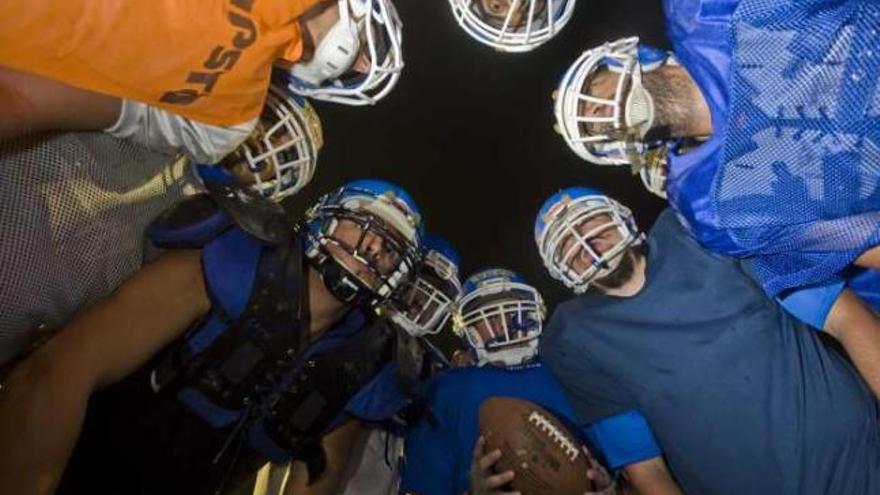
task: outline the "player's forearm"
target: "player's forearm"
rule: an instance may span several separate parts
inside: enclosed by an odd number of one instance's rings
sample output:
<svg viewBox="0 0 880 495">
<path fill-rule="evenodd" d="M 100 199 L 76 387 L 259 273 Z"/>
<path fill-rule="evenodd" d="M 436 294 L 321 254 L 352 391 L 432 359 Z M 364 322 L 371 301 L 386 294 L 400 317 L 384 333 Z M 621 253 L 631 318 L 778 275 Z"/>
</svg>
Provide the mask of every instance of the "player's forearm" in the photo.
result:
<svg viewBox="0 0 880 495">
<path fill-rule="evenodd" d="M 651 459 L 630 465 L 624 468 L 627 478 L 640 495 L 683 495 L 683 493 L 669 472 L 662 457 L 657 457 Z"/>
<path fill-rule="evenodd" d="M 92 344 L 89 349 L 94 356 L 99 356 L 103 363 L 96 379 L 96 385 L 100 387 L 120 380 L 144 364 L 147 360 L 172 341 L 184 333 L 193 323 L 210 309 L 210 303 L 205 286 L 201 265 L 201 252 L 197 250 L 170 251 L 142 269 L 123 284 L 111 297 L 92 308 L 83 317 L 76 320 L 69 335 L 76 334 L 80 342 Z"/>
<path fill-rule="evenodd" d="M 875 246 L 875 247 L 863 253 L 860 257 L 856 259 L 854 263 L 858 266 L 869 268 L 880 269 L 880 246 Z"/>
<path fill-rule="evenodd" d="M 829 314 L 826 324 L 826 329 L 839 340 L 847 352 L 861 375 L 875 394 L 880 397 L 880 317 L 857 296 L 852 291 L 846 290 L 836 301 Z"/>
<path fill-rule="evenodd" d="M 208 303 L 201 277 L 200 259 L 198 251 L 180 251 L 164 256 L 125 282 L 112 296 L 82 313 L 43 347 L 16 367 L 0 393 L 0 475 L 0 493 L 52 493 L 79 435 L 89 395 L 98 387 L 120 379 L 141 365 L 169 341 L 184 332 L 195 319 L 207 310 Z"/>
<path fill-rule="evenodd" d="M 0 106 L 3 110 L 0 114 L 0 138 L 15 137 L 29 133 L 50 130 L 102 130 L 114 124 L 119 116 L 122 101 L 118 98 L 73 87 L 62 82 L 0 66 Z"/>
<path fill-rule="evenodd" d="M 90 377 L 75 370 L 69 370 L 51 360 L 51 353 L 38 353 L 20 364 L 11 374 L 0 392 L 0 453 L 0 493 L 45 494 L 53 493 L 75 442 L 83 420 L 91 387 Z"/>
</svg>

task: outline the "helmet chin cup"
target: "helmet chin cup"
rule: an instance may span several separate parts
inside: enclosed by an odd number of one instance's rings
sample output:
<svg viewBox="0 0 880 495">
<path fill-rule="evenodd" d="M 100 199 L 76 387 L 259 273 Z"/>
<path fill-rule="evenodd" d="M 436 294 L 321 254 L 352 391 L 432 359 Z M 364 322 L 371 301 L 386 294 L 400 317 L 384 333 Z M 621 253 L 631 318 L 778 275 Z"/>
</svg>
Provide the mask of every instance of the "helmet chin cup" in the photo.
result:
<svg viewBox="0 0 880 495">
<path fill-rule="evenodd" d="M 316 48 L 313 58 L 307 62 L 294 64 L 290 71 L 293 76 L 317 87 L 329 79 L 336 79 L 348 72 L 360 54 L 360 31 L 358 22 L 350 18 L 348 9 L 340 8 L 340 19 L 326 34 Z"/>
<path fill-rule="evenodd" d="M 641 83 L 641 78 L 636 75 L 639 72 L 637 68 L 633 77 L 631 90 L 627 96 L 624 115 L 626 127 L 640 139 L 644 138 L 653 125 L 655 114 L 654 104 L 652 96 L 645 90 Z"/>
<path fill-rule="evenodd" d="M 348 273 L 334 262 L 325 261 L 317 267 L 326 288 L 338 301 L 345 303 L 356 303 L 358 298 L 363 292 L 361 288 L 352 278 Z"/>
</svg>

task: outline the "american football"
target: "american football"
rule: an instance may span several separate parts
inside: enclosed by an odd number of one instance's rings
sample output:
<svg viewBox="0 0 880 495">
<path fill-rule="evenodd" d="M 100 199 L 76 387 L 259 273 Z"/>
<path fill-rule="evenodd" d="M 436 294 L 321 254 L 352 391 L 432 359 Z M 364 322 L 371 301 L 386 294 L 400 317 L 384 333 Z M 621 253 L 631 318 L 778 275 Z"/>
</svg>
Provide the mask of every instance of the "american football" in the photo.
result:
<svg viewBox="0 0 880 495">
<path fill-rule="evenodd" d="M 479 414 L 480 429 L 486 441 L 485 452 L 499 448 L 503 454 L 495 466 L 498 473 L 511 469 L 515 471 L 515 477 L 510 485 L 524 495 L 578 495 L 595 489 L 593 482 L 586 476 L 590 462 L 580 443 L 558 419 L 541 407 L 531 402 L 505 397 L 492 397 L 481 403 Z"/>
</svg>

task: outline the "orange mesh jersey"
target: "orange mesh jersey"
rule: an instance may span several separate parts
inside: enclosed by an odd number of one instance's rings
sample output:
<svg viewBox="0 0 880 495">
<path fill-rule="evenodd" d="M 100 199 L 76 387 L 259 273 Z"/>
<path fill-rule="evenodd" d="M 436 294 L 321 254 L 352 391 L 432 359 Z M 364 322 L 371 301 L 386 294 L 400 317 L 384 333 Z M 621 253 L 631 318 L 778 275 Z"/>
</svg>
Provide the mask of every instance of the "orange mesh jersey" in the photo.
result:
<svg viewBox="0 0 880 495">
<path fill-rule="evenodd" d="M 301 57 L 302 47 L 297 17 L 322 0 L 16 0 L 5 3 L 0 21 L 0 65 L 62 81 L 76 87 L 154 105 L 195 120 L 217 125 L 230 125 L 244 122 L 259 116 L 267 91 L 273 62 L 280 58 L 294 63 Z"/>
</svg>

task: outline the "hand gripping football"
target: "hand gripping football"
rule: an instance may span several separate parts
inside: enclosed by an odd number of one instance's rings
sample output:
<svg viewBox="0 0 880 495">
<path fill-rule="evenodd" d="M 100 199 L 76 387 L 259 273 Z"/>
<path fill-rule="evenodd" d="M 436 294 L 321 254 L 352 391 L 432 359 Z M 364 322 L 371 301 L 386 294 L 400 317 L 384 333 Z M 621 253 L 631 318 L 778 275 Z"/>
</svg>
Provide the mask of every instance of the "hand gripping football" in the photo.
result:
<svg viewBox="0 0 880 495">
<path fill-rule="evenodd" d="M 511 487 L 525 495 L 579 495 L 595 489 L 593 482 L 587 476 L 587 471 L 591 466 L 590 458 L 581 444 L 558 419 L 538 405 L 522 400 L 505 397 L 493 397 L 483 402 L 480 407 L 479 416 L 480 429 L 486 441 L 485 452 L 490 452 L 496 448 L 501 450 L 502 455 L 495 465 L 496 473 L 511 469 L 516 472 Z"/>
</svg>

